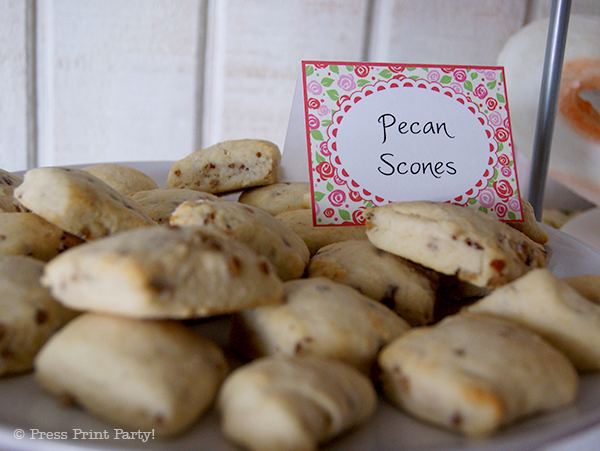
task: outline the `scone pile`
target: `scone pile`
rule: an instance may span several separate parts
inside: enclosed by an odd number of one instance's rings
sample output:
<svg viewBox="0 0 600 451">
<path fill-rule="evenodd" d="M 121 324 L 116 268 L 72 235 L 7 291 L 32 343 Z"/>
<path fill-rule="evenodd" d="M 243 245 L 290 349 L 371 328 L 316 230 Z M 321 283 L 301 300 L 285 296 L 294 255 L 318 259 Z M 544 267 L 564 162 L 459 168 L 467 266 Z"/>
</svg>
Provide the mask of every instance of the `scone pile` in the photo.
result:
<svg viewBox="0 0 600 451">
<path fill-rule="evenodd" d="M 526 221 L 513 227 L 472 209 L 446 203 L 420 202 L 397 203 L 365 210 L 366 226 L 313 228 L 309 189 L 307 185 L 277 182 L 281 154 L 274 144 L 256 139 L 222 142 L 173 163 L 165 188 L 137 170 L 118 165 L 98 165 L 83 169 L 39 168 L 28 171 L 22 180 L 9 173 L 0 173 L 0 287 L 0 376 L 33 370 L 37 383 L 60 401 L 71 403 L 118 427 L 154 431 L 158 437 L 174 437 L 191 429 L 210 408 L 219 411 L 224 438 L 250 450 L 313 450 L 369 420 L 380 402 L 390 402 L 409 415 L 468 436 L 487 436 L 524 417 L 569 405 L 576 397 L 580 373 L 600 370 L 600 274 L 558 280 L 547 268 L 546 235 L 527 208 Z M 203 325 L 213 318 L 231 328 L 225 344 L 203 336 Z M 221 197 L 234 191 L 240 194 L 236 202 Z"/>
</svg>

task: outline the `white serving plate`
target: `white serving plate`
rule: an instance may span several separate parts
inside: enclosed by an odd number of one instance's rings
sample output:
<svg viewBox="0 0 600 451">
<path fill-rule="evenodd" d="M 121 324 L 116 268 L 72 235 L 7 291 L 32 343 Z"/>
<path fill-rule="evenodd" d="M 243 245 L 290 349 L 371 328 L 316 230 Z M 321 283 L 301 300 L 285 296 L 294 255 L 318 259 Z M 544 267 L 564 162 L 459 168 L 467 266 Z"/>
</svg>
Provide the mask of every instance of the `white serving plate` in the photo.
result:
<svg viewBox="0 0 600 451">
<path fill-rule="evenodd" d="M 561 231 L 578 239 L 590 245 L 600 252 L 600 207 L 596 207 L 587 210 L 577 215 L 568 221 L 561 227 Z"/>
<path fill-rule="evenodd" d="M 490 438 L 474 440 L 426 424 L 406 415 L 382 400 L 373 418 L 367 423 L 323 448 L 329 451 L 347 450 L 366 451 L 525 451 L 543 449 L 552 445 L 552 451 L 574 451 L 573 442 L 583 435 L 597 432 L 597 439 L 591 439 L 600 445 L 600 374 L 582 376 L 577 399 L 573 404 L 563 409 L 530 418 L 508 427 Z M 126 439 L 119 437 L 114 426 L 100 421 L 77 408 L 63 406 L 37 386 L 31 374 L 0 379 L 0 449 L 8 451 L 67 451 L 100 450 L 232 451 L 240 449 L 225 441 L 220 432 L 218 415 L 213 409 L 200 419 L 193 429 L 179 438 L 171 440 L 150 439 L 145 442 L 138 438 Z M 550 253 L 549 267 L 559 278 L 591 273 L 600 274 L 600 252 L 570 236 L 545 226 L 550 238 L 547 247 Z M 226 319 L 216 318 L 197 325 L 198 329 L 221 345 L 225 344 L 229 324 Z M 141 170 L 155 179 L 160 186 L 164 186 L 171 162 L 124 163 Z M 92 431 L 109 437 L 95 440 L 76 438 L 78 431 L 88 432 Z M 57 433 L 62 438 L 48 439 L 32 438 L 36 431 Z M 22 431 L 24 436 L 18 439 Z"/>
</svg>

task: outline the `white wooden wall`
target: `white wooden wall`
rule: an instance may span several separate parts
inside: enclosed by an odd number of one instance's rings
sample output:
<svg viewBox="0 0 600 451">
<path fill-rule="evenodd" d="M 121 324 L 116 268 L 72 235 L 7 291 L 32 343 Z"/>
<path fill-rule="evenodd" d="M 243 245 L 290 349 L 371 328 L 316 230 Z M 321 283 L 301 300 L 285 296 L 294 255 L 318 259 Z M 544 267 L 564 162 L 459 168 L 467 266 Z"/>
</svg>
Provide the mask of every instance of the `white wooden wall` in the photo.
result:
<svg viewBox="0 0 600 451">
<path fill-rule="evenodd" d="M 117 161 L 176 160 L 195 150 L 225 139 L 246 138 L 268 139 L 283 147 L 296 79 L 303 59 L 359 60 L 424 63 L 493 64 L 505 41 L 527 22 L 550 14 L 550 0 L 0 0 L 0 169 L 19 170 L 34 166 Z M 600 0 L 573 0 L 572 13 L 600 14 Z"/>
</svg>

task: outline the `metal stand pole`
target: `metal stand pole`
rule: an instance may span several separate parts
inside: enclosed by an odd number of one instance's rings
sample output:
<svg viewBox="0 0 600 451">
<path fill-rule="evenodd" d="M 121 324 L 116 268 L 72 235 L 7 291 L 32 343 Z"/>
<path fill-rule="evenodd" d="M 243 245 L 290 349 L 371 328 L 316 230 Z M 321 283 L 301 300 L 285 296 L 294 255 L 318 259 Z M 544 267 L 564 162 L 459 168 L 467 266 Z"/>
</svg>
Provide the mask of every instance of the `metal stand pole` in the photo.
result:
<svg viewBox="0 0 600 451">
<path fill-rule="evenodd" d="M 543 205 L 543 198 L 549 163 L 551 143 L 554 127 L 559 89 L 571 6 L 571 0 L 553 0 L 552 5 L 546 49 L 536 127 L 528 192 L 528 200 L 532 206 L 537 220 L 541 221 Z"/>
</svg>

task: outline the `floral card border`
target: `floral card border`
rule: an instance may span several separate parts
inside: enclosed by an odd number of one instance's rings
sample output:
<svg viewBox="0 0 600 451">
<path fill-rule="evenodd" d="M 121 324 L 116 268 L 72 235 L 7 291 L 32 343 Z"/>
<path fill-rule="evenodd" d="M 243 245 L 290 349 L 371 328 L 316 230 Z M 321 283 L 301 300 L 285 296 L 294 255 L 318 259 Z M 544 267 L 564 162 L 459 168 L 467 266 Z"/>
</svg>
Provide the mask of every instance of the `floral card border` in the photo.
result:
<svg viewBox="0 0 600 451">
<path fill-rule="evenodd" d="M 495 216 L 501 221 L 523 221 L 516 165 L 513 148 L 503 68 L 494 66 L 422 65 L 373 63 L 304 61 L 302 64 L 307 145 L 314 225 L 364 225 L 362 211 L 383 201 L 373 193 L 366 192 L 355 185 L 336 159 L 334 117 L 343 108 L 349 108 L 349 103 L 357 93 L 378 85 L 395 86 L 394 79 L 401 84 L 418 86 L 420 80 L 423 86 L 438 88 L 459 99 L 466 100 L 472 108 L 477 108 L 476 113 L 487 120 L 486 126 L 493 134 L 493 170 L 485 173 L 475 189 L 447 201 L 471 207 Z"/>
</svg>

